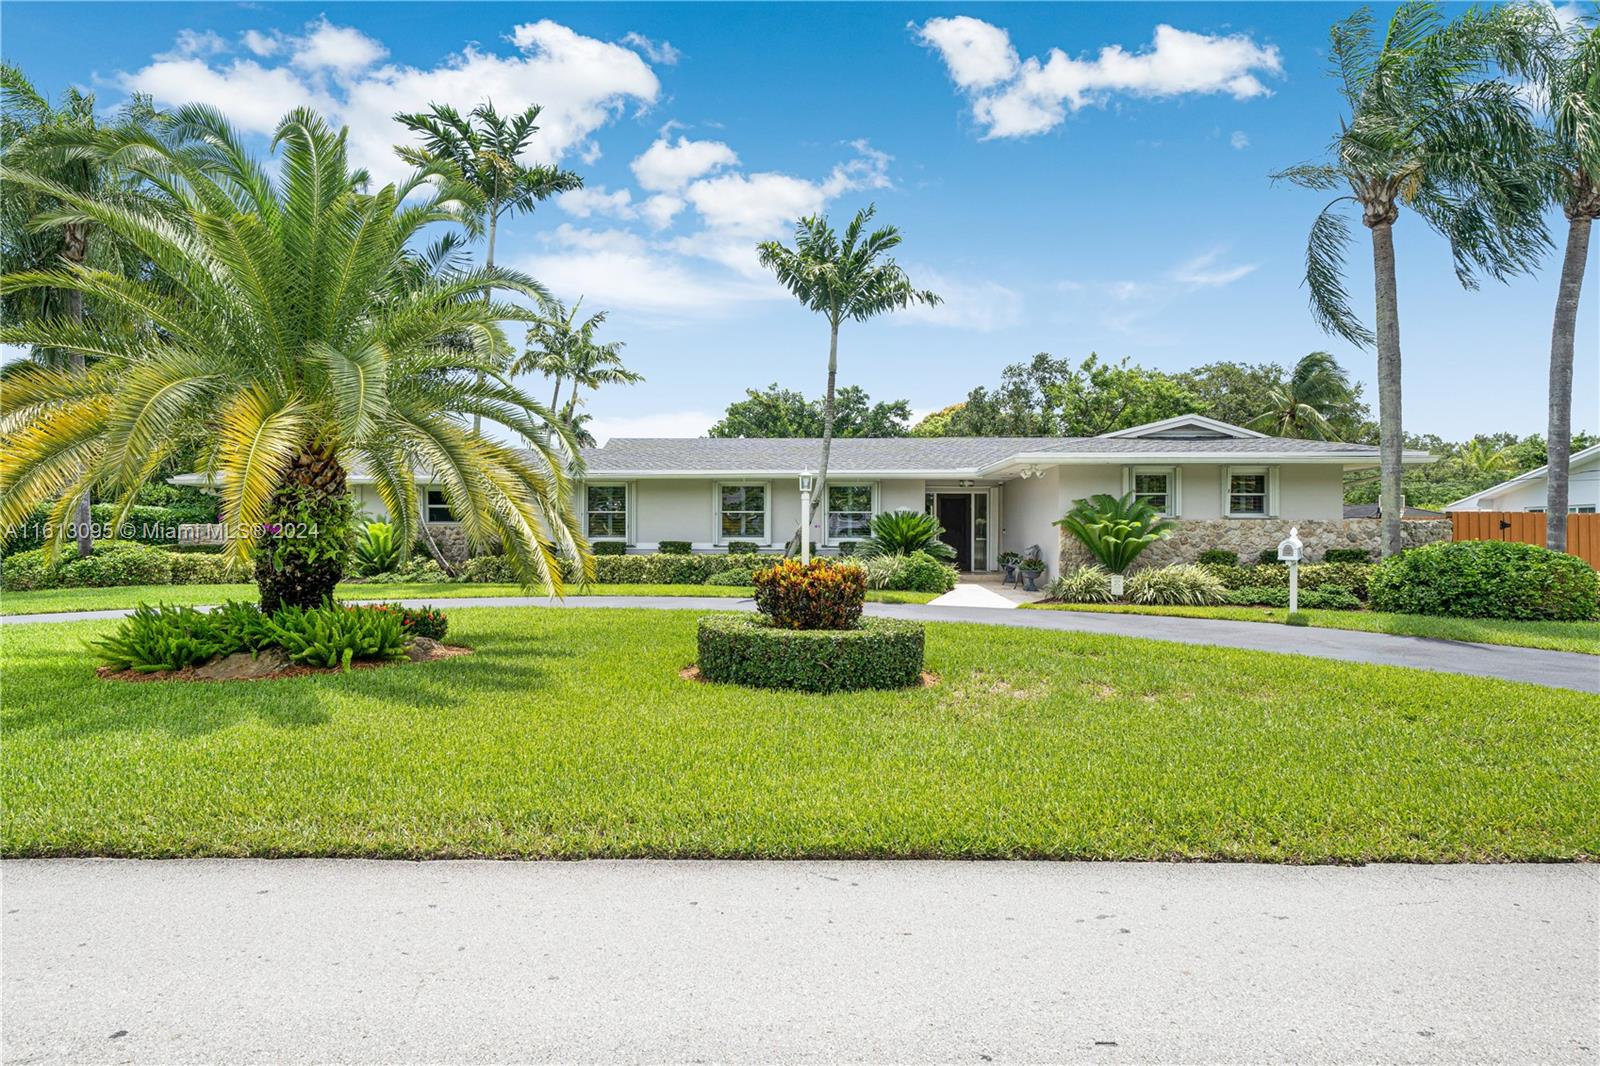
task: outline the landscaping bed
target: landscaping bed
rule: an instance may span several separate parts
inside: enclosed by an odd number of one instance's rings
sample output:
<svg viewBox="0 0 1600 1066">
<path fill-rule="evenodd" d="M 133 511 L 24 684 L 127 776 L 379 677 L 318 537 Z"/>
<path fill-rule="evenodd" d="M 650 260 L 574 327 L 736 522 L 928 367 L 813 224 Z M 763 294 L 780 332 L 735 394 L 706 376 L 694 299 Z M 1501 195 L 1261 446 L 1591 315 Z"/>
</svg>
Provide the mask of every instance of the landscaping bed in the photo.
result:
<svg viewBox="0 0 1600 1066">
<path fill-rule="evenodd" d="M 21 855 L 493 857 L 907 857 L 1263 860 L 1281 862 L 1593 860 L 1600 852 L 1600 701 L 1591 695 L 1456 675 L 1092 635 L 928 623 L 926 657 L 938 686 L 820 695 L 684 682 L 678 674 L 696 655 L 696 615 L 688 611 L 485 609 L 452 613 L 450 637 L 476 652 L 415 670 L 368 670 L 260 684 L 107 686 L 92 674 L 81 644 L 115 629 L 106 621 L 0 628 L 0 663 L 6 682 L 0 751 L 0 854 Z"/>
</svg>

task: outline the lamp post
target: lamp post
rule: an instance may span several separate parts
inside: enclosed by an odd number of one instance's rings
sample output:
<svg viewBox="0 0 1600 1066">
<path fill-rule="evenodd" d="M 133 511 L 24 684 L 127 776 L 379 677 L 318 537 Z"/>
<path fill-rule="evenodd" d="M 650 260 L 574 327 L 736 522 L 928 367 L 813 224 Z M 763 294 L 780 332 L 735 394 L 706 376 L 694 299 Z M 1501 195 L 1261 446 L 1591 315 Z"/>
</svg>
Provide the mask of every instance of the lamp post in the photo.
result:
<svg viewBox="0 0 1600 1066">
<path fill-rule="evenodd" d="M 802 564 L 808 564 L 810 560 L 810 531 L 811 497 L 814 486 L 814 475 L 807 471 L 800 474 L 799 483 L 801 503 L 800 550 Z"/>
</svg>

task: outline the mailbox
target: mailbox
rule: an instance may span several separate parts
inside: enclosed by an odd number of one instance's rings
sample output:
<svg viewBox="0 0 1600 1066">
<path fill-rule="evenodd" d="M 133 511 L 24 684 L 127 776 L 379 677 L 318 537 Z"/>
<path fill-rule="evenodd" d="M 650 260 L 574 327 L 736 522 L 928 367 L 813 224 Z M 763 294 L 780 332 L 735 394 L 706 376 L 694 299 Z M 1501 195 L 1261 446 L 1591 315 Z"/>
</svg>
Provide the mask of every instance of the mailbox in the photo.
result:
<svg viewBox="0 0 1600 1066">
<path fill-rule="evenodd" d="M 1301 561 L 1303 545 L 1297 534 L 1297 527 L 1292 527 L 1288 537 L 1280 542 L 1277 551 L 1277 557 L 1279 561 L 1297 563 Z"/>
</svg>

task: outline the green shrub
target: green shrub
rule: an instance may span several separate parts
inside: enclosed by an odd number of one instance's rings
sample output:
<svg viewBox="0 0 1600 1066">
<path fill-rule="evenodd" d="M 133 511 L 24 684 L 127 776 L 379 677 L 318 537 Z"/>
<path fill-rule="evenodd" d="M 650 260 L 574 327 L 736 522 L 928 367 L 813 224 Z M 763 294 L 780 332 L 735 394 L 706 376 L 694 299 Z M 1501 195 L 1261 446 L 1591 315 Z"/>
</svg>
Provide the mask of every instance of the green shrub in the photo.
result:
<svg viewBox="0 0 1600 1066">
<path fill-rule="evenodd" d="M 931 593 L 944 593 L 953 589 L 957 581 L 956 570 L 925 552 L 918 551 L 903 557 L 885 587 L 892 590 Z"/>
<path fill-rule="evenodd" d="M 1238 562 L 1237 552 L 1220 549 L 1210 549 L 1200 553 L 1197 561 L 1201 564 L 1236 566 Z"/>
<path fill-rule="evenodd" d="M 1373 564 L 1345 563 L 1306 564 L 1299 567 L 1299 582 L 1302 592 L 1330 585 L 1337 585 L 1349 590 L 1362 600 L 1366 599 L 1370 580 L 1375 568 Z M 1231 590 L 1250 588 L 1287 588 L 1289 576 L 1288 567 L 1279 565 L 1246 567 L 1209 565 L 1204 568 Z"/>
<path fill-rule="evenodd" d="M 376 584 L 443 583 L 453 581 L 452 577 L 431 556 L 421 555 L 412 558 L 395 570 L 368 578 L 369 582 Z"/>
<path fill-rule="evenodd" d="M 385 522 L 368 522 L 355 540 L 352 553 L 355 572 L 362 576 L 373 576 L 394 570 L 401 562 L 401 546 L 392 524 Z"/>
<path fill-rule="evenodd" d="M 1593 568 L 1578 557 L 1532 545 L 1500 541 L 1439 542 L 1411 549 L 1380 562 L 1370 582 L 1370 603 L 1376 610 L 1428 615 L 1525 620 L 1586 620 L 1596 617 L 1600 583 Z"/>
<path fill-rule="evenodd" d="M 804 564 L 792 559 L 787 559 L 753 574 L 757 609 L 776 627 L 787 629 L 846 629 L 854 627 L 861 616 L 865 590 L 865 574 L 859 567 L 818 558 Z"/>
<path fill-rule="evenodd" d="M 855 540 L 843 541 L 838 544 L 838 552 L 841 557 L 851 557 L 857 554 L 860 542 Z"/>
<path fill-rule="evenodd" d="M 606 540 L 592 542 L 590 546 L 592 554 L 598 557 L 603 556 L 622 556 L 626 554 L 626 545 L 623 541 Z"/>
<path fill-rule="evenodd" d="M 219 639 L 218 654 L 228 654 L 239 651 L 248 651 L 254 654 L 272 645 L 273 635 L 269 619 L 254 602 L 230 600 L 210 612 L 206 617 L 215 628 Z"/>
<path fill-rule="evenodd" d="M 1258 554 L 1258 564 L 1263 565 L 1274 566 L 1281 565 L 1276 547 L 1262 549 Z"/>
<path fill-rule="evenodd" d="M 1324 554 L 1322 561 L 1326 563 L 1348 563 L 1363 564 L 1371 562 L 1371 553 L 1370 549 L 1350 548 L 1330 548 Z"/>
<path fill-rule="evenodd" d="M 1331 584 L 1312 589 L 1300 588 L 1298 601 L 1300 607 L 1310 609 L 1357 610 L 1362 607 L 1362 601 L 1347 587 L 1335 584 Z M 1246 587 L 1227 591 L 1225 603 L 1236 606 L 1257 606 L 1288 608 L 1289 595 L 1287 585 Z"/>
<path fill-rule="evenodd" d="M 58 587 L 107 587 L 171 583 L 173 554 L 152 546 L 122 542 L 97 545 L 89 558 L 78 558 L 69 547 L 60 554 L 56 568 Z"/>
<path fill-rule="evenodd" d="M 771 625 L 762 617 L 718 615 L 698 620 L 698 667 L 703 678 L 712 681 L 813 692 L 903 688 L 919 683 L 924 657 L 923 625 L 914 621 L 871 617 L 861 618 L 857 627 L 844 629 L 786 629 Z"/>
<path fill-rule="evenodd" d="M 405 649 L 400 614 L 380 608 L 327 603 L 317 608 L 285 607 L 272 615 L 270 623 L 274 644 L 284 650 L 292 661 L 308 665 L 347 670 L 355 660 L 390 660 L 404 657 Z"/>
<path fill-rule="evenodd" d="M 902 509 L 878 513 L 871 520 L 871 535 L 860 542 L 855 551 L 865 557 L 888 555 L 908 556 L 921 551 L 939 560 L 955 560 L 956 551 L 939 539 L 944 529 L 934 516 L 914 510 Z"/>
<path fill-rule="evenodd" d="M 1141 570 L 1127 577 L 1125 589 L 1126 600 L 1134 604 L 1157 605 L 1205 606 L 1224 603 L 1227 592 L 1218 578 L 1203 567 L 1187 564 L 1179 564 L 1165 567 Z"/>
<path fill-rule="evenodd" d="M 658 542 L 658 552 L 667 555 L 690 555 L 692 546 L 690 541 L 664 540 Z"/>
<path fill-rule="evenodd" d="M 704 584 L 711 575 L 725 570 L 748 568 L 754 570 L 777 560 L 772 556 L 704 554 L 696 555 L 638 554 L 597 558 L 595 581 L 605 584 Z"/>
<path fill-rule="evenodd" d="M 1285 624 L 1292 626 L 1305 627 L 1310 625 L 1310 617 L 1299 611 L 1288 614 L 1285 618 Z"/>
<path fill-rule="evenodd" d="M 190 584 L 218 584 L 244 580 L 245 574 L 242 566 L 219 554 L 202 552 L 169 552 L 169 559 L 171 570 L 170 582 L 175 585 Z"/>
<path fill-rule="evenodd" d="M 1102 567 L 1086 564 L 1058 577 L 1048 588 L 1049 597 L 1062 603 L 1085 603 L 1089 604 L 1108 603 L 1114 599 L 1110 586 L 1110 576 Z"/>
<path fill-rule="evenodd" d="M 731 555 L 756 554 L 760 546 L 755 542 L 739 540 L 731 540 L 726 545 L 727 553 Z"/>
<path fill-rule="evenodd" d="M 158 481 L 145 483 L 137 492 L 136 504 L 164 508 L 177 524 L 212 524 L 219 521 L 220 497 L 216 494 L 196 487 L 175 485 Z"/>
<path fill-rule="evenodd" d="M 747 568 L 737 568 L 720 572 L 712 575 L 706 579 L 705 584 L 715 586 L 750 586 L 754 584 L 754 576 L 753 571 Z"/>
<path fill-rule="evenodd" d="M 461 581 L 469 583 L 515 583 L 516 579 L 508 557 L 501 555 L 486 555 L 470 558 L 461 566 L 459 576 Z"/>
<path fill-rule="evenodd" d="M 398 603 L 373 604 L 371 609 L 389 611 L 398 614 L 403 636 L 407 639 L 418 637 L 424 637 L 438 641 L 444 640 L 448 630 L 448 619 L 443 610 L 429 606 L 421 608 L 411 608 Z"/>
<path fill-rule="evenodd" d="M 191 607 L 156 606 L 140 604 L 111 635 L 89 644 L 112 669 L 146 673 L 164 670 L 178 670 L 205 662 L 221 652 L 223 641 L 214 620 Z"/>
<path fill-rule="evenodd" d="M 886 555 L 866 558 L 855 557 L 850 560 L 850 564 L 858 566 L 863 570 L 866 586 L 871 589 L 877 590 L 886 589 L 889 583 L 902 568 L 905 561 L 903 556 Z"/>
</svg>

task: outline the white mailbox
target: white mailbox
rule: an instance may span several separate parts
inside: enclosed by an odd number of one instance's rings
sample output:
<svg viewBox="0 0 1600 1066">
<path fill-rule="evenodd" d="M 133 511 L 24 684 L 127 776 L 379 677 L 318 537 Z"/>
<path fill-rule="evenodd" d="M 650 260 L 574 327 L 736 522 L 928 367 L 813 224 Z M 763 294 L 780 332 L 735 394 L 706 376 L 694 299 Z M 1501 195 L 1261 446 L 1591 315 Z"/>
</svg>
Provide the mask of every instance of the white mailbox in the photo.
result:
<svg viewBox="0 0 1600 1066">
<path fill-rule="evenodd" d="M 1292 527 L 1288 537 L 1280 542 L 1277 551 L 1278 561 L 1298 563 L 1302 560 L 1303 545 L 1297 534 L 1297 527 Z"/>
</svg>

